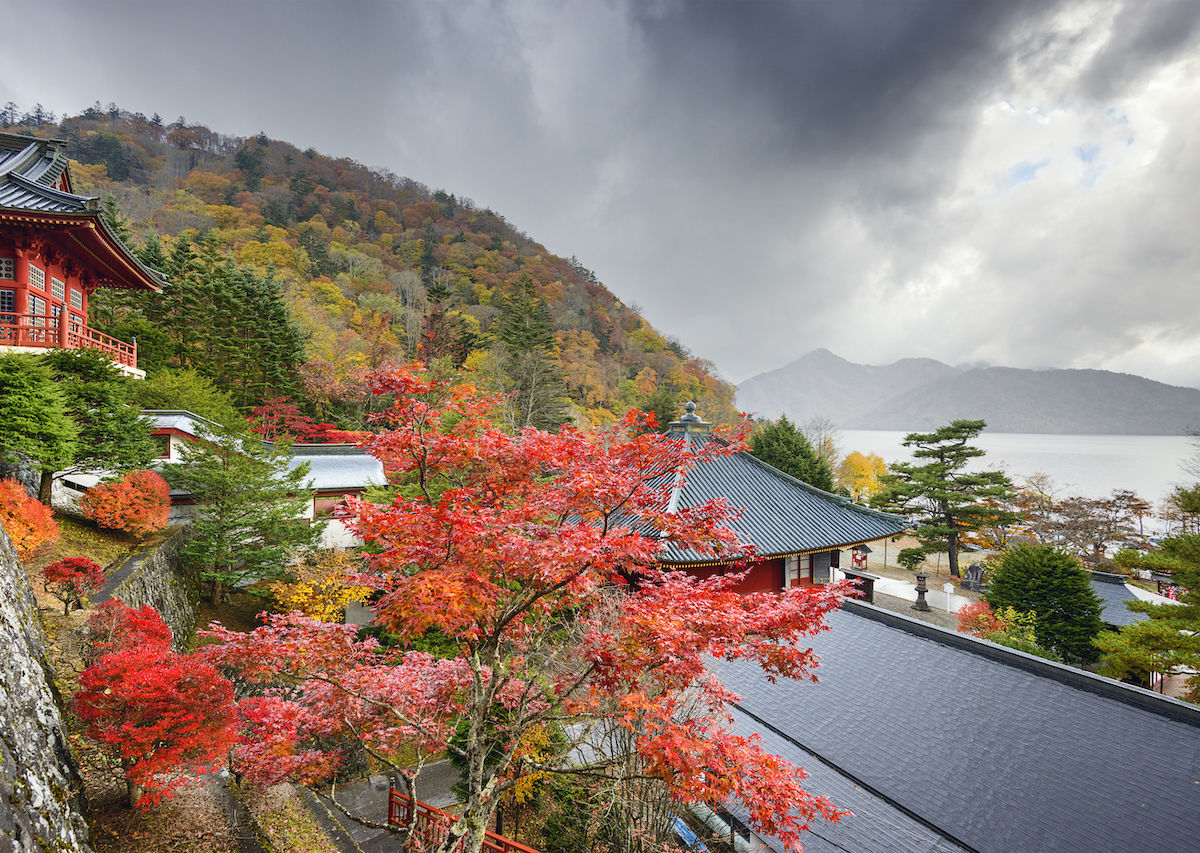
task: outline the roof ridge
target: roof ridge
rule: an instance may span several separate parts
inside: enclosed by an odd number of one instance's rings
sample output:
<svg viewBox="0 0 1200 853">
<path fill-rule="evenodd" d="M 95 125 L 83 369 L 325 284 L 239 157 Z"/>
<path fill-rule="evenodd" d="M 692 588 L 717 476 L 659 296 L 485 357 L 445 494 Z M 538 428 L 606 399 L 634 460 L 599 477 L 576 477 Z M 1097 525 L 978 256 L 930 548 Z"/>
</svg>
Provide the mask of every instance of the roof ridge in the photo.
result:
<svg viewBox="0 0 1200 853">
<path fill-rule="evenodd" d="M 777 736 L 792 744 L 858 787 L 929 829 L 944 839 L 953 843 L 969 853 L 978 853 L 977 849 L 938 825 L 918 812 L 898 801 L 856 774 L 852 773 L 807 745 L 801 742 L 756 714 L 750 711 L 739 702 L 732 702 L 734 708 Z"/>
</svg>

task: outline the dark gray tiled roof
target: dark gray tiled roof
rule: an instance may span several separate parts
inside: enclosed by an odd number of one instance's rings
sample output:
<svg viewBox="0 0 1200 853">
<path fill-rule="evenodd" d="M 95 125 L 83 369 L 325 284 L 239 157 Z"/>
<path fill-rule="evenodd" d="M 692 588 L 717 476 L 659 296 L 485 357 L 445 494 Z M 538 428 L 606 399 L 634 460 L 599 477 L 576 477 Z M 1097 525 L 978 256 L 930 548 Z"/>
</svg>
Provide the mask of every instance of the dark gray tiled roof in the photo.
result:
<svg viewBox="0 0 1200 853">
<path fill-rule="evenodd" d="M 821 659 L 820 683 L 766 682 L 758 668 L 743 662 L 716 664 L 721 680 L 742 696 L 741 707 L 747 716 L 770 724 L 791 747 L 815 753 L 877 796 L 879 808 L 893 803 L 967 846 L 986 853 L 1061 851 L 1180 851 L 1196 849 L 1200 831 L 1200 709 L 1186 704 L 855 603 L 829 616 L 832 629 L 812 642 Z M 823 828 L 821 833 L 849 850 L 865 849 L 858 839 L 872 835 L 872 814 L 862 810 L 860 817 Z M 813 775 L 812 790 L 824 794 L 825 776 Z M 885 822 L 877 829 L 883 839 L 900 830 Z M 898 840 L 891 849 L 923 849 Z M 836 783 L 827 790 L 836 803 Z"/>
<path fill-rule="evenodd" d="M 730 525 L 744 541 L 752 543 L 761 555 L 782 554 L 828 549 L 896 535 L 907 527 L 906 519 L 852 504 L 846 498 L 828 493 L 798 480 L 759 460 L 747 452 L 712 459 L 688 474 L 679 499 L 679 507 L 693 506 L 715 498 L 725 498 L 728 505 L 742 510 L 741 516 Z M 662 559 L 666 562 L 684 562 L 698 559 L 698 555 L 683 549 L 670 548 Z M 687 440 L 698 445 L 710 440 L 706 434 L 688 433 Z M 684 434 L 671 432 L 673 438 L 684 438 Z"/>
<path fill-rule="evenodd" d="M 96 211 L 96 207 L 90 204 L 90 198 L 68 194 L 17 175 L 0 175 L 0 207 L 63 213 L 82 213 Z"/>
<path fill-rule="evenodd" d="M 1126 585 L 1124 576 L 1102 572 L 1091 573 L 1091 586 L 1101 604 L 1102 610 L 1101 619 L 1106 624 L 1119 627 L 1150 619 L 1147 614 L 1133 611 L 1127 606 L 1127 602 L 1139 600 Z"/>
<path fill-rule="evenodd" d="M 963 853 L 972 849 L 956 842 L 890 802 L 884 797 L 877 796 L 834 768 L 824 763 L 789 739 L 764 727 L 747 714 L 734 710 L 734 730 L 743 736 L 758 734 L 765 750 L 803 768 L 809 774 L 803 785 L 808 792 L 826 796 L 839 808 L 849 810 L 853 814 L 833 823 L 818 820 L 813 822 L 802 840 L 805 853 L 891 853 L 906 851 L 913 853 Z M 738 804 L 730 804 L 728 810 L 748 825 L 746 809 Z M 778 849 L 784 849 L 776 839 L 767 839 Z"/>
<path fill-rule="evenodd" d="M 39 139 L 4 133 L 0 142 L 0 207 L 55 212 L 80 213 L 98 210 L 96 199 L 67 193 L 52 187 L 66 168 L 67 160 L 64 149 L 65 143 L 59 140 Z"/>
</svg>

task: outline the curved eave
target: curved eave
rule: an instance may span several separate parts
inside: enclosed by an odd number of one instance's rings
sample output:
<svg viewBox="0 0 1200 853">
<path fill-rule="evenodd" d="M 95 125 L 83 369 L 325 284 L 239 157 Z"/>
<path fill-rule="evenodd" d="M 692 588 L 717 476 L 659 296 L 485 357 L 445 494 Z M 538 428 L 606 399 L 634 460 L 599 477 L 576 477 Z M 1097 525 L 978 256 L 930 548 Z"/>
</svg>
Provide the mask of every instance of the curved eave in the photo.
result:
<svg viewBox="0 0 1200 853">
<path fill-rule="evenodd" d="M 751 562 L 762 562 L 805 554 L 813 554 L 833 550 L 841 550 L 853 547 L 857 545 L 880 541 L 902 532 L 902 529 L 894 533 L 886 533 L 872 538 L 796 550 L 756 554 Z M 659 564 L 675 568 L 686 568 L 709 567 L 715 568 L 733 564 L 735 560 L 698 560 L 685 558 L 674 559 L 660 559 Z"/>
<path fill-rule="evenodd" d="M 80 252 L 94 263 L 94 267 L 106 281 L 105 286 L 133 290 L 144 290 L 159 293 L 166 282 L 163 276 L 143 263 L 117 238 L 98 213 L 69 213 L 0 207 L 0 223 L 7 222 L 28 227 L 37 227 L 57 230 L 73 242 Z"/>
</svg>

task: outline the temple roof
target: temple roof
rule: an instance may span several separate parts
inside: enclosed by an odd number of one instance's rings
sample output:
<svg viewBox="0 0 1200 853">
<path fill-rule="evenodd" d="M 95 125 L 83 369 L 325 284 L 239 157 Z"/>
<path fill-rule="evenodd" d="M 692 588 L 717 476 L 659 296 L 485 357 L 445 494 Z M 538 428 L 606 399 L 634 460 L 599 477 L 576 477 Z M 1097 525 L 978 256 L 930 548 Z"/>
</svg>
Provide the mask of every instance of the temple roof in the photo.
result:
<svg viewBox="0 0 1200 853">
<path fill-rule="evenodd" d="M 1046 850 L 1193 850 L 1200 830 L 1200 710 L 1196 706 L 849 600 L 827 618 L 832 630 L 809 641 L 820 658 L 817 684 L 780 679 L 771 685 L 759 667 L 749 662 L 717 662 L 713 667 L 723 683 L 739 695 L 738 729 L 763 734 L 766 748 L 815 772 L 806 788 L 852 810 L 856 815 L 833 825 L 816 823 L 813 841 L 804 837 L 805 850 L 975 850 L 981 853 Z"/>
<path fill-rule="evenodd" d="M 909 523 L 902 517 L 855 505 L 843 496 L 832 494 L 796 479 L 744 451 L 733 455 L 719 456 L 693 468 L 676 486 L 671 498 L 672 507 L 689 507 L 722 497 L 730 507 L 743 510 L 740 516 L 729 524 L 743 542 L 753 544 L 760 556 L 783 555 L 845 547 L 900 534 Z M 709 426 L 694 413 L 694 405 L 679 420 L 671 424 L 666 434 L 697 450 L 710 442 L 724 442 L 710 433 Z M 662 561 L 672 563 L 702 561 L 699 554 L 667 545 Z"/>
<path fill-rule="evenodd" d="M 0 221 L 27 227 L 52 228 L 63 232 L 89 260 L 90 265 L 104 286 L 158 291 L 165 282 L 163 275 L 145 265 L 113 232 L 104 220 L 97 197 L 77 195 L 72 192 L 65 140 L 45 139 L 0 132 Z"/>
</svg>

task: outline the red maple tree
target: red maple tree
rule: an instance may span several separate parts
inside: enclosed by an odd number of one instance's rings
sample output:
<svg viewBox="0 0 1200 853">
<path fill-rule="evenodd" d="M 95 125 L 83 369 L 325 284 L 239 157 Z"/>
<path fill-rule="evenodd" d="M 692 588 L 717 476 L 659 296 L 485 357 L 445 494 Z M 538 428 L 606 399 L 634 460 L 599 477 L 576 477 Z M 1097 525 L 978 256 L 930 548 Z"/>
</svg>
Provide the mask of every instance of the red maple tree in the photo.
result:
<svg viewBox="0 0 1200 853">
<path fill-rule="evenodd" d="M 301 412 L 298 404 L 285 397 L 270 398 L 250 412 L 251 430 L 269 440 L 274 440 L 285 436 L 290 437 L 297 443 L 329 443 L 345 441 L 346 433 L 335 424 L 327 423 L 319 423 Z"/>
<path fill-rule="evenodd" d="M 31 496 L 20 483 L 10 480 L 0 480 L 0 522 L 16 549 L 18 558 L 25 560 L 32 556 L 42 544 L 58 537 L 58 528 L 51 509 Z"/>
<path fill-rule="evenodd" d="M 43 588 L 64 604 L 64 617 L 68 614 L 72 604 L 81 607 L 83 598 L 92 594 L 102 586 L 106 577 L 100 565 L 89 558 L 79 556 L 61 559 L 42 569 Z"/>
<path fill-rule="evenodd" d="M 86 727 L 87 736 L 115 750 L 125 774 L 131 806 L 147 807 L 157 803 L 200 773 L 219 767 L 237 740 L 237 716 L 232 685 L 211 666 L 190 655 L 175 654 L 169 647 L 170 631 L 152 607 L 136 611 L 120 602 L 112 602 L 94 617 L 93 634 L 108 649 L 81 673 L 73 707 Z"/>
<path fill-rule="evenodd" d="M 135 535 L 144 535 L 160 529 L 168 522 L 170 504 L 169 487 L 165 480 L 153 470 L 132 470 L 117 481 L 98 484 L 87 491 L 79 502 L 81 512 L 100 526 Z"/>
<path fill-rule="evenodd" d="M 447 750 L 466 766 L 464 811 L 438 850 L 480 851 L 485 828 L 504 794 L 534 774 L 584 772 L 611 779 L 656 778 L 677 802 L 743 802 L 755 827 L 797 850 L 808 821 L 842 815 L 829 801 L 803 790 L 804 773 L 729 729 L 728 704 L 736 699 L 705 669 L 707 657 L 756 660 L 770 677 L 810 678 L 817 661 L 802 639 L 824 629 L 823 617 L 847 592 L 841 585 L 741 596 L 731 589 L 740 574 L 699 578 L 657 564 L 661 542 L 668 539 L 713 559 L 737 559 L 750 553 L 726 526 L 731 511 L 719 502 L 674 509 L 668 499 L 673 483 L 713 457 L 739 449 L 738 441 L 688 450 L 679 442 L 643 430 L 645 417 L 633 414 L 611 429 L 587 433 L 565 427 L 556 435 L 529 429 L 514 437 L 493 428 L 486 414 L 497 402 L 466 387 L 422 379 L 417 365 L 377 373 L 371 380 L 375 393 L 395 395 L 380 432 L 366 443 L 402 494 L 386 507 L 357 501 L 355 529 L 377 552 L 357 581 L 380 590 L 376 621 L 393 634 L 413 639 L 434 627 L 455 644 L 458 654 L 446 661 L 416 652 L 399 655 L 355 638 L 351 628 L 280 615 L 249 635 L 216 628 L 203 656 L 250 684 L 288 686 L 265 705 L 259 701 L 238 758 L 250 778 L 266 782 L 288 774 L 311 780 L 337 760 L 320 758 L 316 744 L 351 738 L 392 769 L 409 796 L 416 797 L 415 776 L 424 758 Z M 624 731 L 632 751 L 622 755 L 583 746 L 591 736 Z M 549 726 L 561 727 L 555 744 L 529 748 L 530 737 Z M 630 835 L 646 832 L 630 814 Z"/>
</svg>

